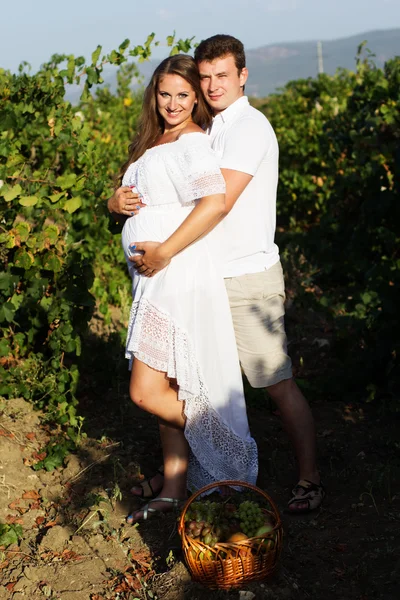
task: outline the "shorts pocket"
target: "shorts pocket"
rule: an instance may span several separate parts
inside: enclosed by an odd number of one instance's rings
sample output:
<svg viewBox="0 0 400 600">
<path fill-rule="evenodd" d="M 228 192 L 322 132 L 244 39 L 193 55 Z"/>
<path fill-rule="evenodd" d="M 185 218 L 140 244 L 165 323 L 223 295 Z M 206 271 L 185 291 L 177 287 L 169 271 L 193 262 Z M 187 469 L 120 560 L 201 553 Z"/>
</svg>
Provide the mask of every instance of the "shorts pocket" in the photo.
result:
<svg viewBox="0 0 400 600">
<path fill-rule="evenodd" d="M 284 301 L 285 297 L 285 292 L 283 275 L 280 263 L 278 265 L 273 267 L 269 270 L 254 274 L 247 275 L 245 284 L 246 288 L 246 299 L 249 301 L 258 301 L 267 299 L 274 296 L 280 296 Z"/>
<path fill-rule="evenodd" d="M 245 290 L 244 296 L 247 301 L 257 301 L 261 300 L 265 297 L 266 289 L 265 273 L 263 271 L 262 273 L 250 274 L 245 276 L 244 286 Z"/>
</svg>

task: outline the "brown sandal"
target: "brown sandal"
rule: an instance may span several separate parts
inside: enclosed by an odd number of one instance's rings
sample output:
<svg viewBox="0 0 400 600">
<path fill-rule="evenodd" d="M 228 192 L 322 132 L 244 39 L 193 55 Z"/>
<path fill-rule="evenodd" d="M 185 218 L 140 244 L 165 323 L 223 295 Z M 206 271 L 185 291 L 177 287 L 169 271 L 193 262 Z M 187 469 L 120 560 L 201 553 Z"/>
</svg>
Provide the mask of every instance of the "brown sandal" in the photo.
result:
<svg viewBox="0 0 400 600">
<path fill-rule="evenodd" d="M 164 476 L 164 467 L 160 466 L 157 470 L 155 474 L 139 483 L 131 488 L 131 494 L 141 500 L 147 500 L 155 498 L 162 488 L 162 483 L 159 489 L 153 489 L 151 482 L 152 479 L 159 474 L 159 475 Z M 137 494 L 132 491 L 135 488 L 140 488 L 140 493 Z"/>
<path fill-rule="evenodd" d="M 325 490 L 321 482 L 317 484 L 309 480 L 300 480 L 292 490 L 292 497 L 288 503 L 288 512 L 295 514 L 303 514 L 315 510 L 320 507 L 326 494 Z M 298 506 L 306 502 L 306 507 L 299 508 Z"/>
</svg>

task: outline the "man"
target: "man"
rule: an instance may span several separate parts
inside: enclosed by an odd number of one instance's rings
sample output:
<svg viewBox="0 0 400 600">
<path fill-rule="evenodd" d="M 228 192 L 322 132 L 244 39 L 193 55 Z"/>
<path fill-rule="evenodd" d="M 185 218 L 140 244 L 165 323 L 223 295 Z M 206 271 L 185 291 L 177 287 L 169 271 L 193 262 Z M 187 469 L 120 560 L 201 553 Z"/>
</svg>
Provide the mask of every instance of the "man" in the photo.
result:
<svg viewBox="0 0 400 600">
<path fill-rule="evenodd" d="M 279 410 L 283 424 L 293 445 L 298 464 L 299 480 L 292 493 L 287 509 L 294 513 L 308 512 L 319 507 L 325 495 L 316 464 L 316 447 L 314 423 L 309 405 L 293 379 L 291 361 L 288 355 L 284 322 L 284 283 L 278 248 L 274 242 L 276 219 L 276 194 L 278 179 L 278 145 L 275 134 L 269 122 L 263 114 L 250 106 L 243 90 L 248 76 L 243 44 L 231 35 L 217 35 L 201 42 L 194 55 L 199 68 L 202 90 L 214 116 L 210 134 L 213 147 L 220 159 L 220 166 L 226 182 L 226 216 L 224 222 L 229 242 L 224 275 L 231 308 L 241 366 L 250 384 L 256 388 L 265 388 Z M 173 257 L 163 254 L 163 245 L 152 242 L 136 243 L 136 251 L 142 251 L 143 255 L 131 258 L 139 272 L 151 276 L 166 266 Z M 110 212 L 128 215 L 137 212 L 140 206 L 134 193 L 122 188 L 107 202 Z M 204 233 L 204 216 L 194 210 L 186 231 L 180 232 L 187 246 Z"/>
</svg>

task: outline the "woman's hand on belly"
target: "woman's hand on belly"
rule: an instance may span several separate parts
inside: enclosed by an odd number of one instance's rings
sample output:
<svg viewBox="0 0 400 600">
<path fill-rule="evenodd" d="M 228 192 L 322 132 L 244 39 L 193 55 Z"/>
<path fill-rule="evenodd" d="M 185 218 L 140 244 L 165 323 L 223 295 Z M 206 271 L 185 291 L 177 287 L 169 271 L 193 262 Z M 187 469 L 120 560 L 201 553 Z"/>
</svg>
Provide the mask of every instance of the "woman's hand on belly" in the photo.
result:
<svg viewBox="0 0 400 600">
<path fill-rule="evenodd" d="M 166 267 L 171 262 L 171 257 L 166 255 L 162 243 L 158 242 L 139 242 L 131 244 L 128 248 L 133 252 L 141 252 L 141 254 L 137 254 L 130 257 L 129 258 L 137 272 L 144 276 L 151 277 Z"/>
</svg>

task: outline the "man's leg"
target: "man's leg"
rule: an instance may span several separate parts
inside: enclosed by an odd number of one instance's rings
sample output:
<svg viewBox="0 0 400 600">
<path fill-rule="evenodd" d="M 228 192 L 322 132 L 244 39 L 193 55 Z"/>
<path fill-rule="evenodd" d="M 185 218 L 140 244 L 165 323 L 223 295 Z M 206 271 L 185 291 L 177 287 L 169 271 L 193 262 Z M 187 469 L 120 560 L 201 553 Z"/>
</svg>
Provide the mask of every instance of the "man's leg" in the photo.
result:
<svg viewBox="0 0 400 600">
<path fill-rule="evenodd" d="M 285 429 L 293 446 L 298 465 L 299 478 L 311 481 L 318 484 L 320 483 L 320 478 L 316 463 L 316 439 L 314 421 L 310 407 L 307 401 L 295 382 L 293 378 L 278 382 L 274 385 L 266 387 L 268 393 L 278 408 Z"/>
<path fill-rule="evenodd" d="M 284 283 L 281 265 L 278 263 L 265 272 L 245 275 L 225 280 L 232 313 L 240 362 L 250 384 L 254 388 L 265 388 L 279 409 L 284 427 L 292 443 L 298 465 L 300 480 L 294 492 L 295 502 L 291 499 L 289 507 L 293 512 L 301 512 L 319 505 L 324 491 L 319 489 L 320 479 L 316 464 L 316 440 L 314 422 L 309 405 L 293 379 L 291 361 L 287 353 L 287 345 L 284 324 Z M 303 502 L 299 501 L 304 494 L 308 494 Z"/>
</svg>

